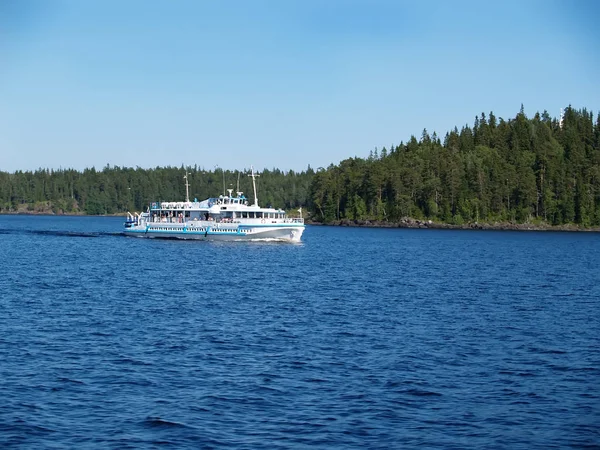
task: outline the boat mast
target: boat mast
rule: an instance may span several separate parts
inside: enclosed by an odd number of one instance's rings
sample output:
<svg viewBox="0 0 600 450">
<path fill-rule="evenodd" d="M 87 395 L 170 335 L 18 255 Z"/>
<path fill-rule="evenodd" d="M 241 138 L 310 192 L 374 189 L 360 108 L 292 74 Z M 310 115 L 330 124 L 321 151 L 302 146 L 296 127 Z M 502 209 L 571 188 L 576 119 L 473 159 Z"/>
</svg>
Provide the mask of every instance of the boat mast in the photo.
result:
<svg viewBox="0 0 600 450">
<path fill-rule="evenodd" d="M 261 176 L 259 175 L 254 173 L 254 170 L 252 165 L 251 168 L 251 174 L 247 176 L 251 176 L 252 178 L 254 194 L 254 204 L 251 206 L 255 206 L 258 207 L 258 201 L 257 197 L 256 188 L 255 177 Z"/>
<path fill-rule="evenodd" d="M 186 169 L 186 173 L 184 177 L 184 179 L 187 181 L 185 182 L 186 188 L 186 202 L 189 202 L 189 188 L 188 177 L 188 173 Z"/>
</svg>

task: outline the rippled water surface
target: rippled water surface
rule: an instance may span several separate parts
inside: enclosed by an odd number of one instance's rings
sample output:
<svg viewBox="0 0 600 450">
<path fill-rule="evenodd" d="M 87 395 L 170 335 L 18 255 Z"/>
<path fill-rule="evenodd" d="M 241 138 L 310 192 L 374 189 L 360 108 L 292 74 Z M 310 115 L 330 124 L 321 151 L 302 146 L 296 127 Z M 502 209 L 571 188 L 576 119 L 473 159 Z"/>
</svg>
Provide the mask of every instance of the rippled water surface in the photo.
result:
<svg viewBox="0 0 600 450">
<path fill-rule="evenodd" d="M 128 238 L 120 235 L 121 218 L 0 216 L 0 447 L 143 448 L 165 445 L 180 448 L 505 448 L 592 447 L 600 445 L 600 235 L 589 233 L 537 233 L 308 227 L 300 245 L 273 243 L 219 243 Z"/>
</svg>

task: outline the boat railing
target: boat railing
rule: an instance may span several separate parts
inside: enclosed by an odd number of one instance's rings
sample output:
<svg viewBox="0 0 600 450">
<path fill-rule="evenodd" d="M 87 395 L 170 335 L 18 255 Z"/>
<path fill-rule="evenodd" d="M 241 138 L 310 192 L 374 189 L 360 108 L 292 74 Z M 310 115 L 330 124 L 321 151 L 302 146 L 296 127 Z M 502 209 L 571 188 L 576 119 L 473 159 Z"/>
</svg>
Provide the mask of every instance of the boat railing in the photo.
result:
<svg viewBox="0 0 600 450">
<path fill-rule="evenodd" d="M 155 210 L 183 210 L 197 208 L 200 204 L 200 202 L 152 202 L 150 205 L 150 209 Z"/>
<path fill-rule="evenodd" d="M 178 223 L 180 224 L 192 222 L 197 223 L 251 223 L 262 224 L 277 223 L 304 224 L 304 218 L 267 218 L 263 219 L 257 218 L 210 218 L 209 220 L 199 219 L 201 220 L 179 217 L 162 217 L 155 215 L 150 219 L 146 220 L 153 223 Z M 132 221 L 138 222 L 139 218 L 131 216 Z"/>
</svg>

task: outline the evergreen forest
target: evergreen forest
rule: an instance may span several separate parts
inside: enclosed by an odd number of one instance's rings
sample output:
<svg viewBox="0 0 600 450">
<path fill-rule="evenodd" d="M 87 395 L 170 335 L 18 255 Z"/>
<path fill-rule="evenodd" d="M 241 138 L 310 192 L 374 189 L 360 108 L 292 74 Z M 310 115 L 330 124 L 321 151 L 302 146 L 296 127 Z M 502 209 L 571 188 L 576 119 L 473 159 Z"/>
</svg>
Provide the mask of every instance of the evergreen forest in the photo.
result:
<svg viewBox="0 0 600 450">
<path fill-rule="evenodd" d="M 547 112 L 527 118 L 522 108 L 514 119 L 496 118 L 492 112 L 475 117 L 474 124 L 450 131 L 442 139 L 434 132 L 431 136 L 425 128 L 418 139 L 413 136 L 407 142 L 373 151 L 365 158 L 354 157 L 315 171 L 310 166 L 302 172 L 265 170 L 256 178 L 260 204 L 291 210 L 303 206 L 313 221 L 327 223 L 343 221 L 377 221 L 398 222 L 404 219 L 424 219 L 457 225 L 478 222 L 542 223 L 552 225 L 575 224 L 585 227 L 600 225 L 600 115 L 594 120 L 593 113 L 568 107 L 560 119 L 551 118 Z M 92 168 L 79 171 L 72 169 L 0 172 L 0 213 L 24 212 L 110 214 L 144 210 L 151 201 L 185 199 L 185 176 L 187 171 L 191 200 L 217 196 L 227 189 L 240 190 L 252 199 L 252 185 L 246 171 L 216 169 L 208 171 L 198 167 L 158 167 L 150 169 L 107 166 L 100 170 Z"/>
<path fill-rule="evenodd" d="M 452 130 L 441 139 L 435 133 L 431 135 L 424 129 L 419 140 L 414 136 L 406 143 L 372 152 L 367 159 L 351 158 L 316 172 L 311 184 L 310 206 L 316 220 L 326 222 L 341 220 L 374 220 L 396 222 L 404 218 L 423 219 L 459 225 L 477 222 L 545 223 L 551 225 L 576 224 L 587 227 L 600 225 L 600 115 L 594 123 L 593 113 L 586 110 L 565 109 L 562 119 L 552 119 L 547 112 L 527 118 L 522 108 L 514 119 L 506 120 L 483 114 L 475 118 L 474 125 Z"/>
<path fill-rule="evenodd" d="M 111 167 L 106 165 L 102 170 L 86 169 L 82 172 L 71 169 L 54 170 L 42 169 L 31 172 L 0 173 L 0 212 L 8 213 L 15 212 L 103 215 L 145 210 L 152 201 L 183 201 L 186 197 L 186 176 L 189 183 L 189 200 L 200 200 L 225 194 L 227 189 L 232 189 L 234 193 L 240 190 L 248 198 L 253 199 L 252 180 L 248 176 L 249 171 L 233 171 L 221 169 L 206 171 L 197 167 L 157 167 L 152 169 Z M 306 204 L 311 181 L 314 173 L 311 168 L 301 173 L 291 171 L 285 173 L 276 169 L 263 171 L 256 179 L 260 205 L 294 209 Z"/>
</svg>

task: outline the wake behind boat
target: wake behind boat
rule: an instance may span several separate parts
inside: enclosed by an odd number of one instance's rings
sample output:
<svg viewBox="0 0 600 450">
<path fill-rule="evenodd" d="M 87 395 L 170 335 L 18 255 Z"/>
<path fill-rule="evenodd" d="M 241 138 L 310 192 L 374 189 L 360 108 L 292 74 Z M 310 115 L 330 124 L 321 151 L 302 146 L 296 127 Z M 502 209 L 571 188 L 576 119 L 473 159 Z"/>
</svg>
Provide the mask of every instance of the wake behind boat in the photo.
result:
<svg viewBox="0 0 600 450">
<path fill-rule="evenodd" d="M 151 237 L 208 240 L 275 240 L 299 242 L 305 228 L 303 217 L 288 217 L 284 210 L 271 208 L 263 208 L 259 206 L 256 191 L 255 174 L 252 167 L 251 173 L 254 192 L 254 202 L 251 206 L 241 191 L 232 196 L 232 189 L 228 189 L 229 195 L 222 195 L 217 198 L 211 198 L 198 202 L 189 200 L 189 186 L 186 173 L 186 202 L 152 202 L 146 212 L 133 215 L 127 212 L 127 219 L 124 225 L 126 235 L 141 237 Z"/>
</svg>

